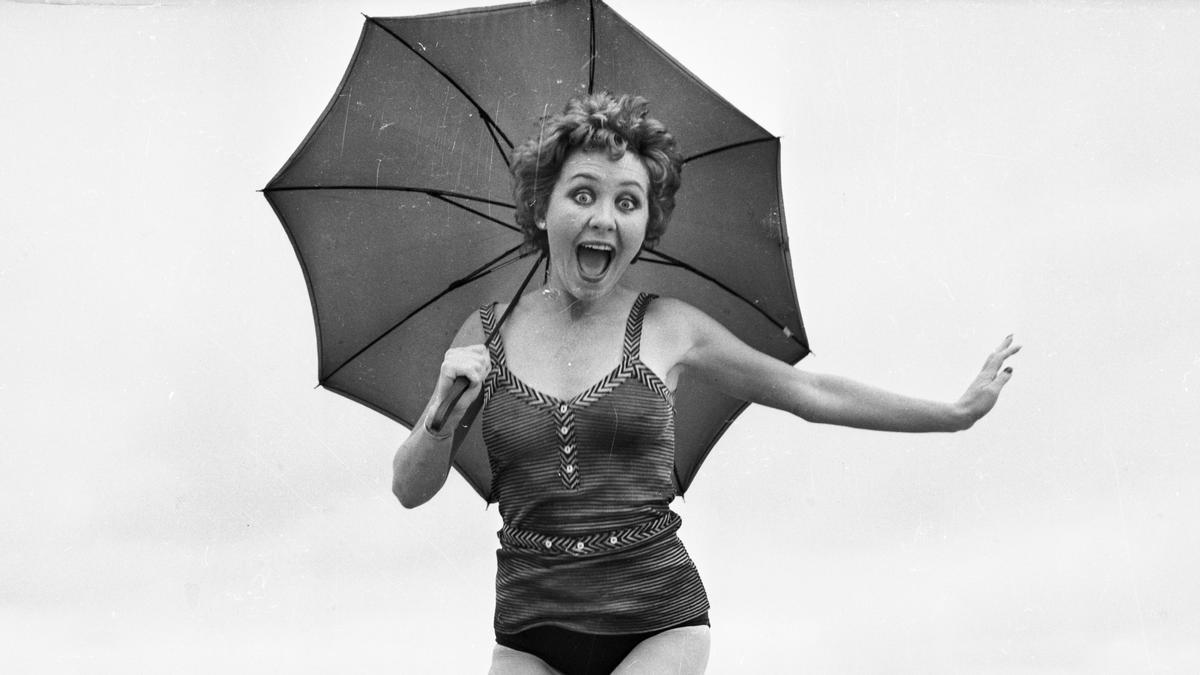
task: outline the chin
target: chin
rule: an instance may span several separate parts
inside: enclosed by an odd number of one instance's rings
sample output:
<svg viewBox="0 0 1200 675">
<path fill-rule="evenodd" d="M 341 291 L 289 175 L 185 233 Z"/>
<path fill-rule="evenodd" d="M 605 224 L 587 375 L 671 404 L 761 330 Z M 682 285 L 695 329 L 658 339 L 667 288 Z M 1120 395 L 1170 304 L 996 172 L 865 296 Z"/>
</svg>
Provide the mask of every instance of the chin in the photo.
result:
<svg viewBox="0 0 1200 675">
<path fill-rule="evenodd" d="M 570 295 L 577 300 L 588 301 L 597 300 L 602 298 L 609 294 L 616 286 L 616 284 L 602 283 L 598 284 L 594 283 L 586 283 L 582 284 L 577 284 L 569 288 Z"/>
</svg>

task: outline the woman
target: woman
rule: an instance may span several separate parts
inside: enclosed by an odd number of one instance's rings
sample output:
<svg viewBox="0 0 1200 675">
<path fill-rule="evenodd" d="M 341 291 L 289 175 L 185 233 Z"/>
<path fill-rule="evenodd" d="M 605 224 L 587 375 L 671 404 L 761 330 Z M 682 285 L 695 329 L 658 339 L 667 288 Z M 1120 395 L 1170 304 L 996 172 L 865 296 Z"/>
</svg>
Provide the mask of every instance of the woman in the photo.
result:
<svg viewBox="0 0 1200 675">
<path fill-rule="evenodd" d="M 651 296 L 621 284 L 643 246 L 652 246 L 667 228 L 680 180 L 680 154 L 664 125 L 648 117 L 645 99 L 601 94 L 572 100 L 538 135 L 515 150 L 512 166 L 518 220 L 529 243 L 548 254 L 549 272 L 545 288 L 523 296 L 494 340 L 489 341 L 504 304 L 485 307 L 465 320 L 443 362 L 439 378 L 420 424 L 398 450 L 394 463 L 394 492 L 406 508 L 423 504 L 443 486 L 451 464 L 453 431 L 476 396 L 483 395 L 482 424 L 502 519 L 492 673 L 703 673 L 709 650 L 708 602 L 696 569 L 676 535 L 680 520 L 667 506 L 673 498 L 674 388 L 684 373 L 736 398 L 786 410 L 809 421 L 872 429 L 916 432 L 965 430 L 991 409 L 1013 370 L 1002 363 L 1019 349 L 1006 337 L 963 396 L 953 404 L 913 399 L 837 377 L 800 371 L 752 349 L 707 315 L 681 301 Z M 426 424 L 458 375 L 468 377 L 472 386 L 452 411 L 442 434 L 432 432 Z"/>
</svg>

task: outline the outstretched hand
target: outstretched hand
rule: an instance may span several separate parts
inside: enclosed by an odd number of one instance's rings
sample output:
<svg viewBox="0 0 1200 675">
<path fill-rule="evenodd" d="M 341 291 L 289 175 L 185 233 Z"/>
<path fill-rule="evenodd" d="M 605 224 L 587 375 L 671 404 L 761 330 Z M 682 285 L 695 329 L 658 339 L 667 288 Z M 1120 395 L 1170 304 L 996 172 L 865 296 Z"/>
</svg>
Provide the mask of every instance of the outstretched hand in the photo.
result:
<svg viewBox="0 0 1200 675">
<path fill-rule="evenodd" d="M 1005 360 L 1020 351 L 1021 345 L 1013 345 L 1013 336 L 1009 334 L 987 358 L 979 374 L 960 398 L 957 404 L 968 420 L 968 426 L 984 416 L 994 407 L 1002 389 L 1012 377 L 1013 370 L 1011 366 L 1004 366 Z"/>
</svg>

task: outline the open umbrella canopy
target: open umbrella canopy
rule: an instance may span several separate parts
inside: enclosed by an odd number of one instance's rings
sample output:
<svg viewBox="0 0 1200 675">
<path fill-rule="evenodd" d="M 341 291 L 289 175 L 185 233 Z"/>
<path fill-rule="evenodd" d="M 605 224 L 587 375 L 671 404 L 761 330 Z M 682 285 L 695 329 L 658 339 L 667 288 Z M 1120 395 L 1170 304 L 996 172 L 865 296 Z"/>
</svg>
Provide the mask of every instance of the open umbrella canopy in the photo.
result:
<svg viewBox="0 0 1200 675">
<path fill-rule="evenodd" d="M 570 97 L 596 91 L 637 94 L 650 99 L 652 115 L 666 123 L 684 151 L 684 179 L 669 232 L 627 274 L 631 286 L 689 302 L 715 318 L 753 347 L 791 364 L 809 353 L 793 284 L 780 192 L 778 139 L 742 114 L 599 0 L 550 1 L 400 18 L 367 18 L 347 73 L 315 127 L 264 191 L 289 234 L 307 281 L 316 324 L 321 384 L 411 427 L 424 410 L 444 352 L 463 320 L 485 302 L 509 300 L 530 270 L 521 260 L 523 238 L 514 220 L 508 156 L 513 145 L 538 132 L 539 120 L 560 110 Z M 679 494 L 687 489 L 707 453 L 745 404 L 683 380 L 676 395 L 677 433 L 676 476 Z M 455 456 L 455 466 L 484 498 L 491 500 L 490 471 L 481 435 L 476 427 Z"/>
</svg>

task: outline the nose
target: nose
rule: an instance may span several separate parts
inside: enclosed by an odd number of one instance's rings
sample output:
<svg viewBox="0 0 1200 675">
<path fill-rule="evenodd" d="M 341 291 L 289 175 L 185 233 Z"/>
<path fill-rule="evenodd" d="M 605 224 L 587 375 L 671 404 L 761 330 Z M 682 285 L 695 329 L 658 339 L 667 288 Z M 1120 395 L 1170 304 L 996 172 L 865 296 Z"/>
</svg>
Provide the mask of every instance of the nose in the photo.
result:
<svg viewBox="0 0 1200 675">
<path fill-rule="evenodd" d="M 596 205 L 588 224 L 591 227 L 606 232 L 616 230 L 616 225 L 617 213 L 614 205 L 607 202 L 602 202 Z"/>
</svg>

